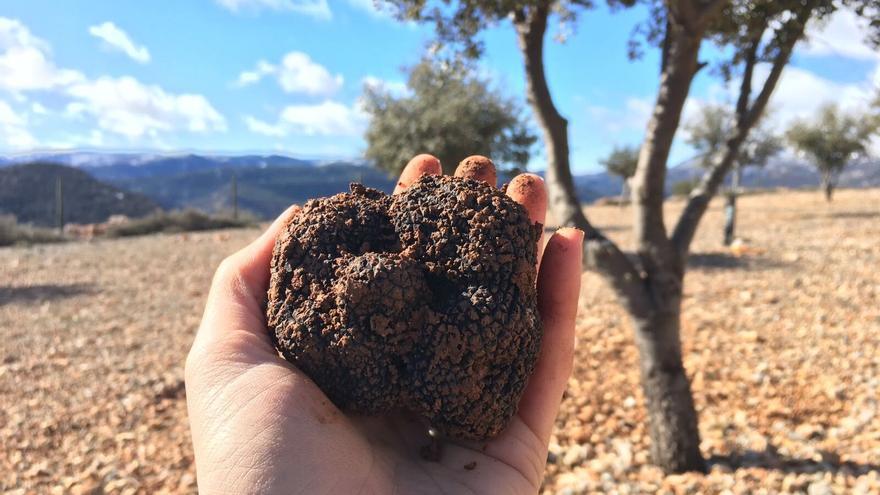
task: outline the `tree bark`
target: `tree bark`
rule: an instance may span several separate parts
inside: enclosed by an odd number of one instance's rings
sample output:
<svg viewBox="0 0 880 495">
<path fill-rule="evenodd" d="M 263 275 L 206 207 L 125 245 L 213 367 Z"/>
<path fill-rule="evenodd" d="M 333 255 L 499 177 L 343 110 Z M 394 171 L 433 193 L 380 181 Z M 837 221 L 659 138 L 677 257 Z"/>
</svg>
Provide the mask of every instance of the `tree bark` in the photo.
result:
<svg viewBox="0 0 880 495">
<path fill-rule="evenodd" d="M 683 107 L 689 93 L 690 85 L 699 67 L 697 59 L 702 36 L 676 23 L 669 23 L 664 45 L 667 51 L 665 64 L 652 117 L 647 127 L 645 140 L 642 146 L 636 171 L 633 179 L 631 195 L 634 208 L 634 228 L 638 253 L 649 274 L 653 267 L 662 266 L 672 268 L 676 273 L 682 270 L 668 239 L 662 208 L 665 196 L 665 185 L 666 167 L 672 143 L 679 125 Z"/>
<path fill-rule="evenodd" d="M 822 174 L 821 187 L 824 193 L 825 198 L 827 202 L 832 202 L 833 190 L 834 186 L 831 174 L 830 172 L 823 172 Z"/>
<path fill-rule="evenodd" d="M 527 99 L 535 114 L 542 131 L 547 160 L 546 180 L 548 185 L 548 206 L 557 222 L 561 225 L 573 226 L 587 231 L 590 227 L 576 195 L 569 160 L 569 143 L 567 129 L 568 121 L 559 114 L 552 99 L 544 71 L 543 47 L 549 13 L 549 1 L 542 5 L 533 7 L 525 11 L 515 12 L 514 20 L 519 46 L 524 59 Z"/>
<path fill-rule="evenodd" d="M 525 66 L 527 99 L 542 129 L 548 162 L 546 177 L 548 189 L 548 205 L 558 224 L 577 227 L 585 231 L 584 259 L 586 268 L 595 269 L 609 282 L 622 305 L 632 314 L 643 315 L 648 313 L 650 302 L 640 274 L 627 256 L 588 221 L 577 198 L 570 169 L 567 121 L 558 112 L 553 102 L 544 71 L 543 46 L 550 6 L 550 1 L 527 9 L 520 9 L 513 12 L 513 20 Z"/>
<path fill-rule="evenodd" d="M 732 244 L 735 237 L 736 219 L 736 206 L 742 170 L 742 165 L 738 165 L 734 167 L 730 191 L 727 196 L 727 200 L 725 208 L 724 245 L 729 246 Z"/>
<path fill-rule="evenodd" d="M 700 441 L 697 416 L 694 405 L 689 381 L 682 365 L 679 329 L 680 321 L 680 299 L 669 304 L 664 310 L 656 312 L 650 319 L 633 319 L 636 332 L 636 341 L 641 357 L 640 362 L 641 382 L 648 412 L 652 462 L 668 473 L 678 473 L 688 471 L 705 471 L 705 464 L 699 448 Z M 655 338 L 659 333 L 664 338 Z"/>
<path fill-rule="evenodd" d="M 681 357 L 679 327 L 684 267 L 682 258 L 674 248 L 667 235 L 663 215 L 666 170 L 669 153 L 694 76 L 699 69 L 698 54 L 702 38 L 702 29 L 684 25 L 680 22 L 668 22 L 664 46 L 664 60 L 659 91 L 653 115 L 649 123 L 631 188 L 635 219 L 634 224 L 637 251 L 645 277 L 644 282 L 651 299 L 651 311 L 644 317 L 633 315 L 635 337 L 639 351 L 642 383 L 648 411 L 652 461 L 667 473 L 678 473 L 688 471 L 705 471 L 705 462 L 699 449 L 700 441 L 696 412 Z"/>
</svg>

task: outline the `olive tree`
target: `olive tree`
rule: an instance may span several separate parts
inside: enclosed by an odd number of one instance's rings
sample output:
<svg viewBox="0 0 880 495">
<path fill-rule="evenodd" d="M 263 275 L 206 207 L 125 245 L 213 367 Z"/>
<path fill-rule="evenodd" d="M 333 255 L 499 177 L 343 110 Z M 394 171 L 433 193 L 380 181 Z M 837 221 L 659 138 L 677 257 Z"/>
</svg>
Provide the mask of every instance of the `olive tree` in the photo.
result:
<svg viewBox="0 0 880 495">
<path fill-rule="evenodd" d="M 611 151 L 607 157 L 603 158 L 600 162 L 609 174 L 614 175 L 620 178 L 622 183 L 621 190 L 621 205 L 625 202 L 628 189 L 628 184 L 635 172 L 639 154 L 639 148 L 636 146 L 615 146 Z"/>
<path fill-rule="evenodd" d="M 730 246 L 735 238 L 736 216 L 736 202 L 739 192 L 743 168 L 750 166 L 762 167 L 783 149 L 782 140 L 769 129 L 759 123 L 750 133 L 745 143 L 741 146 L 738 156 L 733 165 L 731 184 L 726 196 L 724 234 L 724 245 Z M 693 119 L 686 123 L 687 141 L 697 152 L 698 164 L 705 169 L 710 169 L 714 164 L 734 124 L 733 111 L 729 106 L 718 104 L 706 104 L 701 107 L 698 113 Z"/>
<path fill-rule="evenodd" d="M 817 116 L 811 121 L 801 120 L 794 122 L 786 133 L 786 137 L 795 149 L 809 157 L 821 175 L 821 188 L 824 192 L 827 201 L 831 202 L 836 180 L 842 170 L 853 160 L 865 155 L 871 136 L 876 129 L 876 124 L 870 116 L 860 116 L 844 113 L 834 104 L 827 104 L 820 109 Z"/>
<path fill-rule="evenodd" d="M 696 413 L 682 362 L 678 332 L 683 262 L 667 238 L 662 209 L 667 158 L 692 81 L 698 69 L 697 53 L 708 28 L 725 4 L 725 0 L 673 0 L 653 2 L 654 17 L 662 19 L 663 34 L 651 37 L 662 41 L 661 81 L 656 104 L 640 153 L 632 189 L 635 216 L 636 252 L 631 258 L 587 220 L 575 195 L 569 160 L 568 122 L 557 109 L 550 92 L 544 66 L 544 42 L 550 16 L 556 12 L 562 22 L 574 23 L 581 10 L 590 6 L 590 2 L 541 0 L 500 2 L 484 0 L 439 1 L 429 4 L 423 0 L 394 0 L 402 17 L 436 23 L 438 42 L 459 44 L 467 56 L 478 56 L 482 46 L 477 35 L 482 29 L 499 22 L 512 22 L 525 69 L 527 99 L 543 132 L 550 210 L 559 223 L 578 227 L 585 232 L 585 264 L 605 277 L 632 318 L 640 354 L 640 367 L 648 412 L 652 460 L 667 473 L 706 469 L 700 452 Z M 614 1 L 614 5 L 632 5 L 635 1 Z"/>
<path fill-rule="evenodd" d="M 518 0 L 508 1 L 472 0 L 456 1 L 440 0 L 433 2 L 422 0 L 388 0 L 396 8 L 400 17 L 435 24 L 437 46 L 454 47 L 456 54 L 473 60 L 482 54 L 483 44 L 478 34 L 487 27 L 504 22 L 511 22 L 516 33 L 518 48 L 522 55 L 526 76 L 526 98 L 542 131 L 546 165 L 546 180 L 548 184 L 548 207 L 560 224 L 577 226 L 584 229 L 588 224 L 577 197 L 570 168 L 568 121 L 558 110 L 550 92 L 544 68 L 544 44 L 550 16 L 556 14 L 560 22 L 571 25 L 576 22 L 578 14 L 592 5 L 591 0 Z"/>
<path fill-rule="evenodd" d="M 649 8 L 650 20 L 637 30 L 661 49 L 660 81 L 632 182 L 635 252 L 628 256 L 587 220 L 575 196 L 569 163 L 568 123 L 553 103 L 544 68 L 543 50 L 549 17 L 555 12 L 563 22 L 575 22 L 578 13 L 589 5 L 588 1 L 520 0 L 494 1 L 484 0 L 392 0 L 402 17 L 435 23 L 439 42 L 461 44 L 466 55 L 479 56 L 481 46 L 477 35 L 483 28 L 502 22 L 512 22 L 525 68 L 527 98 L 544 135 L 550 208 L 558 222 L 585 230 L 585 265 L 603 275 L 630 316 L 639 353 L 641 379 L 648 415 L 652 461 L 666 472 L 705 471 L 695 407 L 682 359 L 680 330 L 683 284 L 688 251 L 700 220 L 723 179 L 737 159 L 744 141 L 764 110 L 797 41 L 802 38 L 807 20 L 834 7 L 830 1 L 794 0 L 642 0 Z M 693 79 L 708 62 L 698 60 L 701 46 L 707 37 L 727 48 L 720 52 L 734 54 L 726 67 L 740 81 L 735 124 L 719 155 L 690 196 L 685 208 L 669 236 L 663 212 L 667 163 Z M 771 69 L 755 95 L 751 92 L 757 63 L 766 62 Z M 617 5 L 633 5 L 635 0 L 608 2 Z"/>
<path fill-rule="evenodd" d="M 368 147 L 365 156 L 379 167 L 398 174 L 410 158 L 426 149 L 439 158 L 446 172 L 451 173 L 460 159 L 476 153 L 491 156 L 499 166 L 513 172 L 526 167 L 536 138 L 531 132 L 516 101 L 491 88 L 490 82 L 476 76 L 465 65 L 458 63 L 435 63 L 426 59 L 410 69 L 407 84 L 408 92 L 398 95 L 381 86 L 365 85 L 362 101 L 365 110 L 371 117 L 366 133 Z"/>
</svg>

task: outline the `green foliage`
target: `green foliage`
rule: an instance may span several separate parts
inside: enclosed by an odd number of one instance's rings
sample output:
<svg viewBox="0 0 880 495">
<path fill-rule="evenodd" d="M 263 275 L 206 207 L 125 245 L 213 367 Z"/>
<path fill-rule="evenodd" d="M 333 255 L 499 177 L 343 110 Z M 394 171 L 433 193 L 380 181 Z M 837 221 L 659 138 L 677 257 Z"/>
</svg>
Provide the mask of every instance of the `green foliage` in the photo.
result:
<svg viewBox="0 0 880 495">
<path fill-rule="evenodd" d="M 698 162 L 701 167 L 708 168 L 713 164 L 716 156 L 722 149 L 733 127 L 733 118 L 732 111 L 726 106 L 714 104 L 706 104 L 701 107 L 699 113 L 685 124 L 684 129 L 686 133 L 686 142 L 698 152 Z"/>
<path fill-rule="evenodd" d="M 640 150 L 639 146 L 615 146 L 606 158 L 599 161 L 611 175 L 615 175 L 625 180 L 633 176 L 635 173 L 638 161 Z"/>
<path fill-rule="evenodd" d="M 409 94 L 397 96 L 381 88 L 365 87 L 363 100 L 365 109 L 372 117 L 366 133 L 368 148 L 365 154 L 375 165 L 392 173 L 399 172 L 409 159 L 420 153 L 431 153 L 439 158 L 446 172 L 452 172 L 460 160 L 470 155 L 481 154 L 492 158 L 501 170 L 522 169 L 527 165 L 535 138 L 529 129 L 518 104 L 490 88 L 488 81 L 474 75 L 465 63 L 438 63 L 425 60 L 411 69 L 407 83 Z"/>
<path fill-rule="evenodd" d="M 56 231 L 56 230 L 20 224 L 16 220 L 15 215 L 0 215 L 0 246 L 6 246 L 22 244 L 26 245 L 40 243 L 62 242 L 66 239 Z"/>
<path fill-rule="evenodd" d="M 110 226 L 105 234 L 109 237 L 123 237 L 143 235 L 157 233 L 174 233 L 246 227 L 255 224 L 252 218 L 245 218 L 233 219 L 229 217 L 211 216 L 195 210 L 182 210 L 184 211 L 158 212 L 143 218 Z"/>
<path fill-rule="evenodd" d="M 715 70 L 722 75 L 725 80 L 730 80 L 748 57 L 754 56 L 757 62 L 771 62 L 792 39 L 799 40 L 803 35 L 804 25 L 811 20 L 820 22 L 827 18 L 839 8 L 840 3 L 833 0 L 733 0 L 727 4 L 709 27 L 708 37 L 719 48 L 734 48 L 729 51 L 730 56 L 720 58 L 714 66 Z"/>
<path fill-rule="evenodd" d="M 385 0 L 395 8 L 398 18 L 434 24 L 436 32 L 435 50 L 442 50 L 452 48 L 456 56 L 472 59 L 480 58 L 485 47 L 478 35 L 482 31 L 508 19 L 525 18 L 530 9 L 549 7 L 557 16 L 559 23 L 557 39 L 563 41 L 573 31 L 579 10 L 592 8 L 593 0 L 444 0 L 432 2 L 425 0 Z M 617 0 L 608 4 L 631 5 L 635 0 Z"/>
<path fill-rule="evenodd" d="M 867 153 L 867 146 L 872 135 L 877 129 L 876 119 L 871 116 L 862 116 L 843 113 L 835 104 L 828 104 L 820 109 L 817 116 L 811 121 L 805 120 L 796 121 L 789 129 L 786 134 L 787 139 L 797 150 L 810 158 L 823 176 L 830 176 L 838 173 L 852 160 Z"/>
<path fill-rule="evenodd" d="M 691 120 L 685 124 L 685 130 L 687 134 L 686 142 L 692 146 L 698 153 L 699 165 L 707 169 L 713 165 L 718 154 L 722 152 L 726 141 L 734 131 L 734 117 L 733 110 L 728 106 L 717 104 L 706 104 L 701 107 L 699 113 Z M 783 149 L 782 139 L 765 126 L 759 125 L 750 131 L 748 137 L 739 150 L 737 162 L 740 166 L 763 166 Z"/>
<path fill-rule="evenodd" d="M 851 0 L 847 3 L 853 4 L 856 14 L 868 20 L 869 31 L 868 38 L 868 42 L 872 44 L 875 48 L 880 48 L 880 0 Z"/>
</svg>

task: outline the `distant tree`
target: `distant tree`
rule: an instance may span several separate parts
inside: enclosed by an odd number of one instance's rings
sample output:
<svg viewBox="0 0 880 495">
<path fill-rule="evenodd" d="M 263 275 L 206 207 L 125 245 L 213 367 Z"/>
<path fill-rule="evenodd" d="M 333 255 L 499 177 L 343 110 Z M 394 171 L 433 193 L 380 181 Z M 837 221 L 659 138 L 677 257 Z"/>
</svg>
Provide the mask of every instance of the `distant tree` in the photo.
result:
<svg viewBox="0 0 880 495">
<path fill-rule="evenodd" d="M 411 157 L 423 152 L 429 152 L 439 158 L 446 172 L 451 173 L 461 159 L 474 154 L 490 156 L 502 169 L 515 170 L 524 169 L 529 161 L 531 149 L 537 138 L 530 132 L 518 103 L 491 88 L 489 81 L 473 75 L 473 71 L 464 63 L 444 63 L 424 60 L 409 70 L 406 94 L 396 95 L 381 87 L 365 86 L 363 98 L 365 109 L 371 118 L 366 134 L 368 146 L 365 156 L 379 167 L 398 174 Z"/>
<path fill-rule="evenodd" d="M 875 120 L 869 116 L 860 116 L 843 113 L 836 104 L 829 104 L 822 107 L 813 121 L 803 120 L 796 121 L 788 130 L 786 134 L 787 139 L 797 150 L 811 159 L 821 175 L 821 186 L 827 201 L 831 201 L 836 181 L 840 173 L 851 161 L 865 155 L 871 136 L 877 129 Z"/>
<path fill-rule="evenodd" d="M 606 158 L 599 161 L 606 169 L 609 174 L 620 177 L 622 182 L 621 193 L 621 205 L 625 202 L 629 181 L 635 173 L 639 155 L 639 150 L 638 146 L 615 146 Z"/>
<path fill-rule="evenodd" d="M 698 153 L 697 164 L 708 170 L 717 162 L 719 153 L 723 152 L 727 139 L 733 134 L 735 127 L 735 118 L 733 109 L 727 106 L 718 104 L 705 104 L 694 118 L 685 125 L 687 136 L 686 140 Z M 737 157 L 733 165 L 731 185 L 726 196 L 724 235 L 724 245 L 731 245 L 735 237 L 736 215 L 736 203 L 741 181 L 742 171 L 747 166 L 762 167 L 783 148 L 782 139 L 764 126 L 757 124 L 741 146 Z"/>
</svg>

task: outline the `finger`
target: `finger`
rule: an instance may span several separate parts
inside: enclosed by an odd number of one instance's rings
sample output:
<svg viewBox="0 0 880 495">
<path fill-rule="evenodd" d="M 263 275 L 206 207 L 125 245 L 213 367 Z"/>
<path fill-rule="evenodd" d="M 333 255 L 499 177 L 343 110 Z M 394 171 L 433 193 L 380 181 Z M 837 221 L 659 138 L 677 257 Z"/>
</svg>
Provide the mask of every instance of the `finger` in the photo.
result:
<svg viewBox="0 0 880 495">
<path fill-rule="evenodd" d="M 472 155 L 461 161 L 457 167 L 454 174 L 455 177 L 465 177 L 483 181 L 494 187 L 497 185 L 497 179 L 496 170 L 494 164 L 489 158 L 479 155 Z"/>
<path fill-rule="evenodd" d="M 283 213 L 253 242 L 224 260 L 215 273 L 209 293 L 201 326 L 196 337 L 196 343 L 206 344 L 226 337 L 240 330 L 257 336 L 271 345 L 264 329 L 263 301 L 266 296 L 270 275 L 270 262 L 274 245 L 280 231 L 301 209 L 295 205 L 290 207 Z"/>
<path fill-rule="evenodd" d="M 538 278 L 538 303 L 543 325 L 543 339 L 538 361 L 519 405 L 519 415 L 523 421 L 546 446 L 549 440 L 556 415 L 573 366 L 573 356 L 575 325 L 580 287 L 583 238 L 583 231 L 565 227 L 556 232 L 548 241 Z"/>
<path fill-rule="evenodd" d="M 540 176 L 534 174 L 526 173 L 517 176 L 511 181 L 507 187 L 507 195 L 522 205 L 527 211 L 532 223 L 537 223 L 541 225 L 541 234 L 538 240 L 537 249 L 537 258 L 539 265 L 544 247 L 543 236 L 543 227 L 545 222 L 548 199 L 547 193 L 544 181 Z"/>
<path fill-rule="evenodd" d="M 398 194 L 415 182 L 424 175 L 442 175 L 442 168 L 439 159 L 429 154 L 420 154 L 411 159 L 407 164 L 402 172 L 399 180 L 392 194 Z"/>
</svg>

